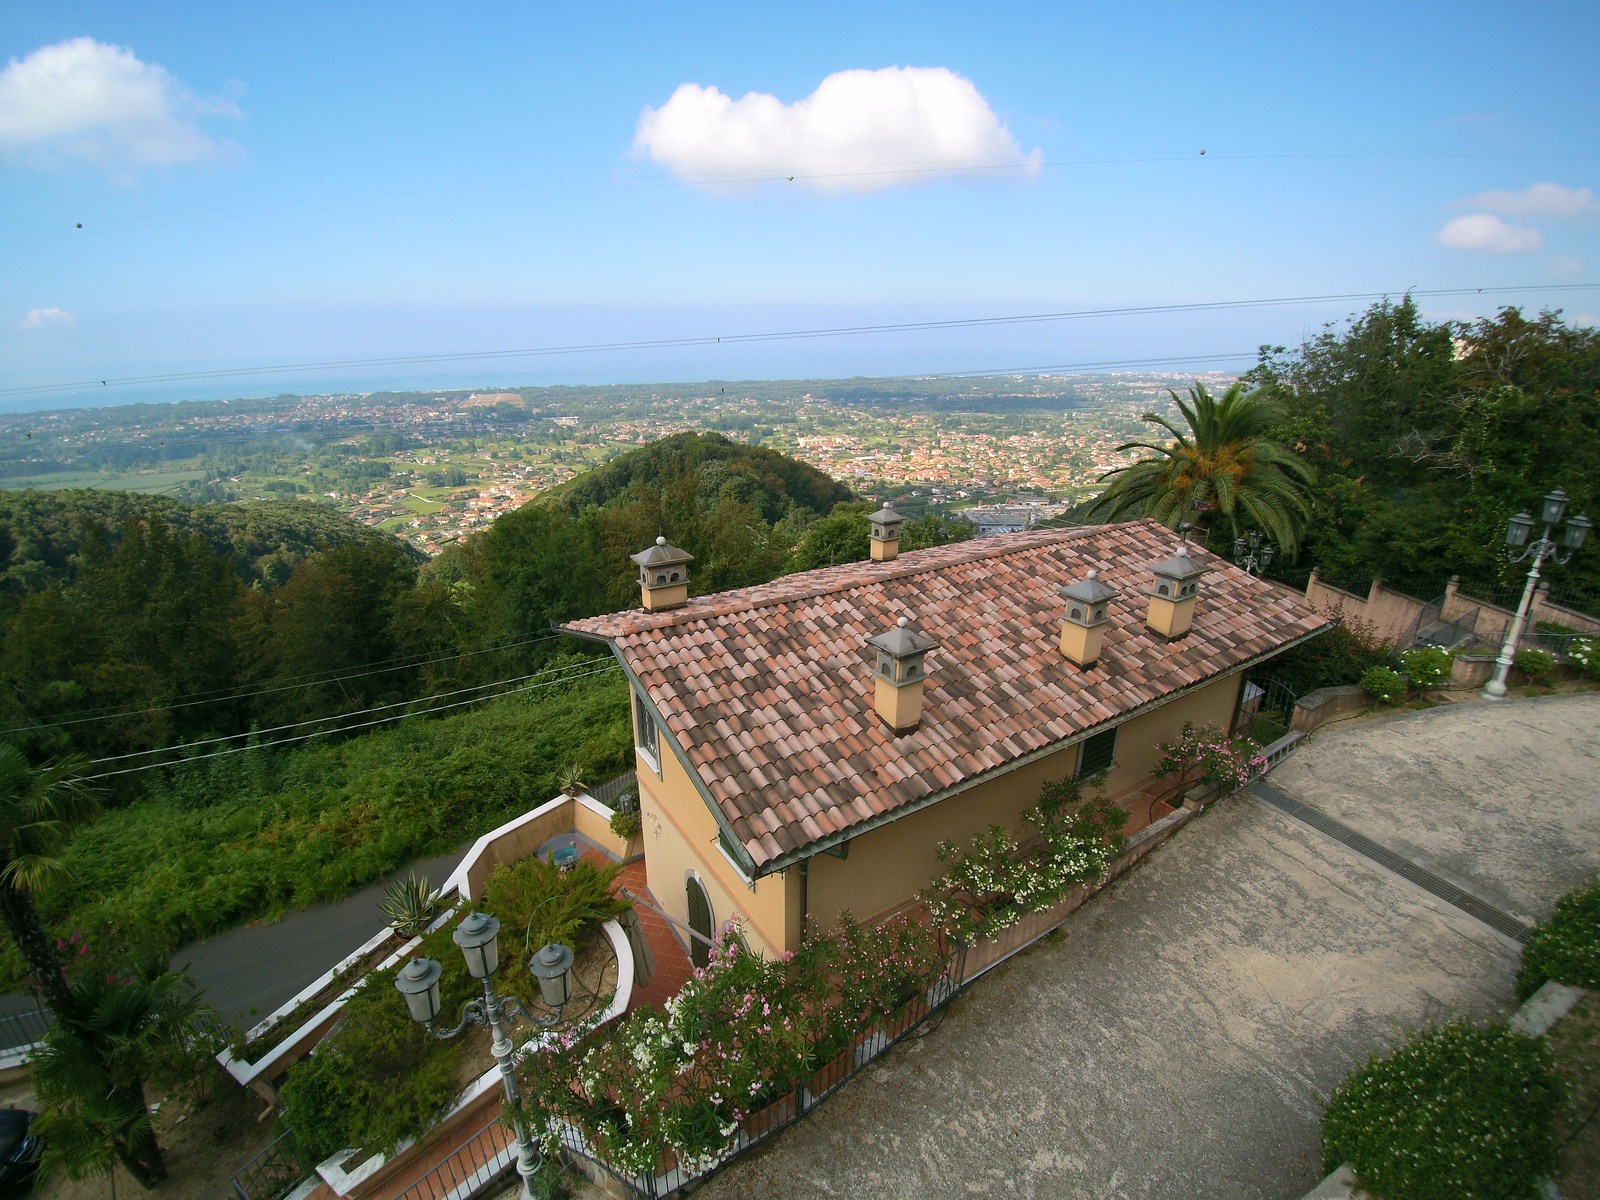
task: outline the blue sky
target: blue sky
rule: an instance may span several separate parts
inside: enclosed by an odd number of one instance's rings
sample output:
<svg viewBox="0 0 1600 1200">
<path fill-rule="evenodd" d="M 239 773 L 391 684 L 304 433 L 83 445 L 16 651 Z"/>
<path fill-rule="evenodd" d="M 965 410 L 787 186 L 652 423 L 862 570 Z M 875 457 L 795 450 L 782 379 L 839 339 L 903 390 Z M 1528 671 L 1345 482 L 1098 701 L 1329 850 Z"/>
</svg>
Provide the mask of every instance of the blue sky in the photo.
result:
<svg viewBox="0 0 1600 1200">
<path fill-rule="evenodd" d="M 1556 308 L 1592 324 L 1600 308 L 1600 85 L 1589 61 L 1600 40 L 1600 6 L 1571 4 L 1145 5 L 676 5 L 555 6 L 82 4 L 8 6 L 0 52 L 0 390 L 145 375 L 1110 308 L 1439 289 L 1518 289 L 1420 300 L 1436 316 L 1488 315 L 1503 303 Z M 955 329 L 288 372 L 0 398 L 9 407 L 430 382 L 445 385 L 975 371 L 1250 352 L 1261 342 L 1290 342 L 1367 305 L 1354 300 Z"/>
</svg>

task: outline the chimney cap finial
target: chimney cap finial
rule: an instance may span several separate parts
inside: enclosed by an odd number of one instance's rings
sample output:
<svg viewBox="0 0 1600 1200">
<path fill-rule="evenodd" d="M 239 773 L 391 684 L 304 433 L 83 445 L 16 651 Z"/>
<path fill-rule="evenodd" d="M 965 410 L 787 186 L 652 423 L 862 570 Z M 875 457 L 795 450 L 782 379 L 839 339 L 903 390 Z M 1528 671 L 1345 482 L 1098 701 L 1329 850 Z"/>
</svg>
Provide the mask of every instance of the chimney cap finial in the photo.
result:
<svg viewBox="0 0 1600 1200">
<path fill-rule="evenodd" d="M 909 625 L 909 619 L 903 615 L 897 619 L 897 627 L 904 628 Z"/>
<path fill-rule="evenodd" d="M 659 546 L 665 546 L 667 543 L 666 538 L 662 535 L 658 535 L 655 544 Z"/>
</svg>

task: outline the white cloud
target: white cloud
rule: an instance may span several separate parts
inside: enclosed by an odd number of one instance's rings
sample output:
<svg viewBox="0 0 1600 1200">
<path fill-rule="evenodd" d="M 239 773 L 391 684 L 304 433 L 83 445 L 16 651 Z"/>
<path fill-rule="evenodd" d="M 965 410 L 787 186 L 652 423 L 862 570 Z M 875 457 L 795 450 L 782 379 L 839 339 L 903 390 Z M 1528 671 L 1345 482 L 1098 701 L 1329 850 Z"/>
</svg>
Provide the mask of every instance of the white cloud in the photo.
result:
<svg viewBox="0 0 1600 1200">
<path fill-rule="evenodd" d="M 66 327 L 74 325 L 78 319 L 76 315 L 56 307 L 32 309 L 19 323 L 19 327 L 25 329 L 40 329 L 56 327 Z"/>
<path fill-rule="evenodd" d="M 686 82 L 659 108 L 644 108 L 632 147 L 635 153 L 693 181 L 715 186 L 718 174 L 793 177 L 795 184 L 826 191 L 869 191 L 945 178 L 953 168 L 1035 174 L 1041 159 L 1039 150 L 1027 156 L 972 82 L 945 68 L 893 67 L 876 70 L 846 70 L 827 76 L 811 95 L 787 105 L 771 94 L 752 92 L 736 100 L 714 88 Z"/>
<path fill-rule="evenodd" d="M 1459 217 L 1446 224 L 1436 235 L 1436 241 L 1443 245 L 1459 249 L 1505 254 L 1530 252 L 1543 246 L 1543 235 L 1536 229 L 1513 226 L 1490 214 L 1480 213 Z"/>
<path fill-rule="evenodd" d="M 1584 262 L 1576 258 L 1564 255 L 1558 255 L 1547 264 L 1547 273 L 1558 278 L 1575 276 L 1584 270 Z"/>
<path fill-rule="evenodd" d="M 1499 190 L 1483 192 L 1459 203 L 1464 206 L 1512 217 L 1573 217 L 1600 210 L 1594 194 L 1589 188 L 1568 188 L 1552 183 L 1537 183 L 1519 192 Z"/>
<path fill-rule="evenodd" d="M 142 62 L 131 50 L 82 37 L 43 47 L 20 59 L 12 58 L 0 74 L 0 151 L 8 151 L 43 165 L 76 160 L 123 170 L 198 162 L 222 156 L 229 148 L 213 140 L 196 122 L 206 115 L 241 115 L 231 100 L 197 98 L 181 86 L 161 65 Z"/>
</svg>

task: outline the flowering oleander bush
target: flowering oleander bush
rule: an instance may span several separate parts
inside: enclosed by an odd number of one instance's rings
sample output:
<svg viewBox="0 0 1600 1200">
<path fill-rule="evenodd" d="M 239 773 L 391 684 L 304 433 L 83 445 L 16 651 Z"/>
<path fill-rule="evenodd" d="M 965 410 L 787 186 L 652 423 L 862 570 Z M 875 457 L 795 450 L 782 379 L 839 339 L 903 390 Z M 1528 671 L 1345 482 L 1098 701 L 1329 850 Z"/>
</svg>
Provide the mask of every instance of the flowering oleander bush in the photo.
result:
<svg viewBox="0 0 1600 1200">
<path fill-rule="evenodd" d="M 1401 676 L 1390 668 L 1379 666 L 1374 666 L 1365 671 L 1360 678 L 1360 685 L 1374 700 L 1377 705 L 1392 705 L 1405 694 L 1405 683 Z"/>
<path fill-rule="evenodd" d="M 1537 1182 L 1557 1161 L 1552 1121 L 1563 1094 L 1545 1041 L 1512 1031 L 1502 1024 L 1480 1029 L 1463 1020 L 1415 1034 L 1391 1056 L 1372 1058 L 1331 1095 L 1323 1116 L 1322 1149 L 1325 1171 L 1349 1161 L 1362 1188 L 1387 1200 L 1531 1200 L 1540 1195 Z"/>
<path fill-rule="evenodd" d="M 1575 638 L 1568 644 L 1567 661 L 1585 675 L 1600 675 L 1600 639 L 1592 638 Z"/>
<path fill-rule="evenodd" d="M 1198 726 L 1186 721 L 1178 740 L 1157 744 L 1162 756 L 1152 768 L 1151 775 L 1158 780 L 1176 778 L 1175 795 L 1180 796 L 1196 783 L 1219 784 L 1231 790 L 1245 785 L 1266 768 L 1267 762 L 1258 743 L 1248 738 L 1230 738 L 1212 724 Z"/>
<path fill-rule="evenodd" d="M 1437 647 L 1422 647 L 1404 652 L 1401 657 L 1402 669 L 1412 686 L 1424 692 L 1443 687 L 1451 678 L 1453 655 L 1447 650 Z"/>
<path fill-rule="evenodd" d="M 946 960 L 933 930 L 903 915 L 873 927 L 862 927 L 846 914 L 832 931 L 807 937 L 799 952 L 770 961 L 746 949 L 731 921 L 716 933 L 709 958 L 662 1011 L 646 1007 L 609 1026 L 567 1029 L 521 1063 L 522 1100 L 529 1123 L 538 1123 L 552 1152 L 560 1139 L 551 1116 L 580 1128 L 601 1157 L 626 1175 L 659 1173 L 672 1158 L 691 1176 L 710 1169 L 735 1149 L 741 1121 L 808 1079 L 820 1065 L 849 1047 L 885 1016 L 928 987 Z"/>
<path fill-rule="evenodd" d="M 996 824 L 962 850 L 949 841 L 938 844 L 939 861 L 951 864 L 922 894 L 931 918 L 952 939 L 968 943 L 997 934 L 1027 915 L 1055 905 L 1075 886 L 1101 878 L 1124 841 L 1120 832 L 1128 816 L 1101 793 L 1085 801 L 1079 779 L 1064 779 L 1045 784 L 1039 804 L 1023 815 L 1034 831 L 1019 842 L 1005 827 Z M 1103 775 L 1094 781 L 1097 787 L 1103 784 Z"/>
<path fill-rule="evenodd" d="M 1558 901 L 1550 917 L 1536 926 L 1523 950 L 1517 982 L 1518 998 L 1526 1001 L 1548 978 L 1570 986 L 1600 989 L 1600 883 L 1568 892 Z"/>
</svg>

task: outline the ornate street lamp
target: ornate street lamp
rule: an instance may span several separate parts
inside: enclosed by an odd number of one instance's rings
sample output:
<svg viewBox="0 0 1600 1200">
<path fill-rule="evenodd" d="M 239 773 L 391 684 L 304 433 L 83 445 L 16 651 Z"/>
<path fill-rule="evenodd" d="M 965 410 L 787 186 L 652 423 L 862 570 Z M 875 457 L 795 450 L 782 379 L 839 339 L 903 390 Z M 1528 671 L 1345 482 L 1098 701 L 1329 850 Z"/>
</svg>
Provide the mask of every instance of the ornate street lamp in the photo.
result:
<svg viewBox="0 0 1600 1200">
<path fill-rule="evenodd" d="M 1249 573 L 1260 575 L 1269 565 L 1275 553 L 1275 549 L 1270 542 L 1266 542 L 1259 531 L 1253 531 L 1247 536 L 1236 537 L 1234 544 L 1234 561 Z"/>
<path fill-rule="evenodd" d="M 470 976 L 483 981 L 484 1001 L 470 1000 L 462 1005 L 460 1022 L 448 1031 L 433 1028 L 439 1012 L 441 965 L 435 960 L 415 957 L 398 973 L 395 986 L 404 996 L 412 1017 L 438 1039 L 455 1038 L 473 1024 L 489 1027 L 493 1038 L 491 1051 L 498 1065 L 518 1151 L 517 1169 L 522 1181 L 521 1200 L 536 1200 L 531 1185 L 541 1157 L 537 1146 L 530 1138 L 518 1112 L 519 1099 L 513 1065 L 513 1046 L 504 1029 L 504 1016 L 507 1011 L 534 1025 L 547 1028 L 558 1024 L 570 994 L 569 973 L 575 956 L 566 945 L 546 944 L 531 960 L 528 968 L 538 981 L 543 1002 L 552 1013 L 531 1013 L 513 996 L 500 997 L 491 980 L 499 965 L 497 937 L 500 922 L 491 915 L 474 912 L 462 920 L 452 935 L 465 959 Z"/>
<path fill-rule="evenodd" d="M 1574 516 L 1567 523 L 1563 536 L 1566 553 L 1561 555 L 1551 535 L 1552 527 L 1560 523 L 1569 503 L 1569 496 L 1560 488 L 1544 497 L 1542 516 L 1544 527 L 1543 535 L 1529 546 L 1528 540 L 1536 521 L 1525 511 L 1509 519 L 1506 540 L 1508 561 L 1515 563 L 1533 558 L 1520 603 L 1503 642 L 1493 675 L 1481 693 L 1485 700 L 1502 700 L 1507 692 L 1506 681 L 1525 622 L 1542 564 L 1548 559 L 1564 565 L 1584 543 L 1593 524 L 1583 515 Z"/>
</svg>

